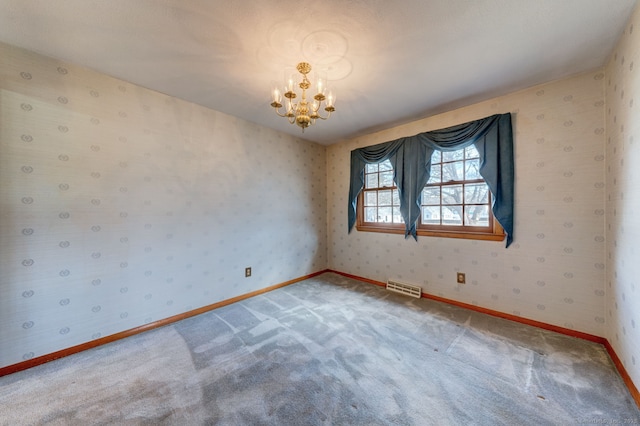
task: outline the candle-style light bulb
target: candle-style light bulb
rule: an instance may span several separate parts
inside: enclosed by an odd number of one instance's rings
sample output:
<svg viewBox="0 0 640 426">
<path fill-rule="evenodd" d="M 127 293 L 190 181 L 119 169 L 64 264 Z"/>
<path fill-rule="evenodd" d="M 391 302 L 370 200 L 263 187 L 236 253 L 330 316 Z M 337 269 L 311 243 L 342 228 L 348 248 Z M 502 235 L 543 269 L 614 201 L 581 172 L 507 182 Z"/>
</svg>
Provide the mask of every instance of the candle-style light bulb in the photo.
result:
<svg viewBox="0 0 640 426">
<path fill-rule="evenodd" d="M 330 91 L 326 98 L 326 106 L 329 107 L 333 107 L 335 102 L 335 95 Z"/>
<path fill-rule="evenodd" d="M 272 96 L 273 102 L 278 103 L 282 102 L 281 101 L 281 94 L 279 89 L 278 88 L 274 88 L 272 94 Z"/>
</svg>

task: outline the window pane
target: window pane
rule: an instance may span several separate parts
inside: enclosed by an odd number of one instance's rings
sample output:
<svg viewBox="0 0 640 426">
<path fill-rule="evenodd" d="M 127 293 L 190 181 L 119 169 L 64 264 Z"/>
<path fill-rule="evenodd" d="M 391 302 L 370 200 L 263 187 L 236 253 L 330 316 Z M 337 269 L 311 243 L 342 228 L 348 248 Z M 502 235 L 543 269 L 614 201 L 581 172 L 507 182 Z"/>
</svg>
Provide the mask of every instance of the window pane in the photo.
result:
<svg viewBox="0 0 640 426">
<path fill-rule="evenodd" d="M 489 215 L 488 206 L 465 206 L 465 225 L 470 226 L 478 226 L 489 227 Z"/>
<path fill-rule="evenodd" d="M 374 191 L 368 191 L 366 192 L 365 193 L 365 206 L 376 206 L 377 204 L 377 193 Z"/>
<path fill-rule="evenodd" d="M 375 207 L 366 207 L 364 208 L 365 222 L 377 222 L 377 208 Z"/>
<path fill-rule="evenodd" d="M 422 200 L 422 205 L 440 205 L 440 187 L 428 187 L 423 189 Z"/>
<path fill-rule="evenodd" d="M 462 217 L 462 206 L 458 205 L 452 206 L 448 205 L 442 207 L 442 215 L 443 213 L 442 221 L 443 225 L 447 225 L 452 226 L 450 225 L 460 226 L 463 224 Z"/>
<path fill-rule="evenodd" d="M 430 177 L 427 183 L 440 183 L 441 181 L 441 165 L 439 164 L 437 165 L 432 165 L 430 173 Z"/>
<path fill-rule="evenodd" d="M 382 207 L 378 208 L 378 222 L 389 223 L 391 223 L 392 219 L 392 208 L 390 207 Z"/>
<path fill-rule="evenodd" d="M 366 183 L 365 187 L 369 189 L 370 188 L 377 188 L 378 186 L 378 175 L 379 174 L 376 173 L 372 174 L 366 175 Z"/>
<path fill-rule="evenodd" d="M 393 170 L 392 167 L 391 162 L 388 160 L 386 160 L 381 163 L 379 163 L 379 170 L 382 171 L 388 171 Z"/>
<path fill-rule="evenodd" d="M 442 152 L 442 161 L 446 162 L 449 161 L 463 160 L 464 150 L 455 150 L 457 151 Z"/>
<path fill-rule="evenodd" d="M 465 204 L 488 204 L 488 195 L 489 191 L 487 185 L 483 183 L 477 184 L 465 184 Z"/>
<path fill-rule="evenodd" d="M 439 163 L 442 161 L 441 151 L 434 151 L 431 158 L 432 164 Z"/>
<path fill-rule="evenodd" d="M 368 173 L 373 173 L 378 171 L 378 164 L 366 164 L 366 167 L 365 172 Z"/>
<path fill-rule="evenodd" d="M 481 177 L 479 171 L 479 159 L 475 159 L 473 160 L 469 160 L 465 162 L 465 180 L 467 180 L 480 179 Z"/>
<path fill-rule="evenodd" d="M 404 223 L 399 207 L 393 207 L 393 222 L 396 223 Z"/>
<path fill-rule="evenodd" d="M 435 225 L 440 225 L 440 207 L 436 206 L 432 207 L 431 206 L 427 207 L 422 207 L 422 224 Z"/>
<path fill-rule="evenodd" d="M 442 187 L 442 204 L 462 204 L 463 200 L 463 194 L 462 189 L 463 191 L 462 185 L 450 185 Z"/>
<path fill-rule="evenodd" d="M 382 191 L 378 191 L 378 205 L 381 206 L 390 206 L 392 203 L 392 191 L 390 190 L 380 190 Z"/>
<path fill-rule="evenodd" d="M 400 205 L 399 194 L 398 190 L 396 189 L 397 190 L 393 190 L 393 196 L 392 194 L 393 200 L 392 199 L 393 203 L 394 206 L 398 206 Z"/>
<path fill-rule="evenodd" d="M 393 173 L 394 172 L 391 171 L 387 172 L 381 172 L 380 175 L 380 187 L 392 187 L 394 186 L 393 181 Z"/>
<path fill-rule="evenodd" d="M 463 172 L 464 168 L 464 164 L 461 160 L 457 162 L 442 164 L 443 174 L 443 182 L 456 181 L 460 181 L 464 180 L 464 176 Z"/>
<path fill-rule="evenodd" d="M 469 159 L 470 158 L 475 158 L 479 157 L 479 154 L 475 146 L 473 144 L 465 148 L 465 158 Z"/>
</svg>

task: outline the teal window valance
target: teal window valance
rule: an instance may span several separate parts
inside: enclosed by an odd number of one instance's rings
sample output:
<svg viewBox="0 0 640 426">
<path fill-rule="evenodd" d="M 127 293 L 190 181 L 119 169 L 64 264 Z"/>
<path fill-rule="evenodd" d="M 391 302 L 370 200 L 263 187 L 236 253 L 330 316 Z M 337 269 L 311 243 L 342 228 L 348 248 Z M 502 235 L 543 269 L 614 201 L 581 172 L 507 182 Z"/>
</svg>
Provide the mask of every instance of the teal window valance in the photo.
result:
<svg viewBox="0 0 640 426">
<path fill-rule="evenodd" d="M 473 144 L 479 153 L 480 163 L 480 174 L 487 184 L 492 194 L 492 211 L 494 216 L 506 232 L 506 248 L 513 242 L 514 177 L 513 136 L 510 112 L 492 116 L 443 129 L 425 132 L 415 135 L 351 151 L 351 169 L 348 214 L 348 233 L 352 230 L 356 222 L 357 197 L 364 187 L 364 171 L 366 164 L 378 163 L 389 159 L 393 167 L 394 178 L 400 197 L 400 211 L 405 223 L 405 237 L 411 235 L 417 240 L 417 221 L 419 217 L 422 191 L 430 176 L 431 158 L 434 150 L 447 151 L 455 151 Z"/>
</svg>

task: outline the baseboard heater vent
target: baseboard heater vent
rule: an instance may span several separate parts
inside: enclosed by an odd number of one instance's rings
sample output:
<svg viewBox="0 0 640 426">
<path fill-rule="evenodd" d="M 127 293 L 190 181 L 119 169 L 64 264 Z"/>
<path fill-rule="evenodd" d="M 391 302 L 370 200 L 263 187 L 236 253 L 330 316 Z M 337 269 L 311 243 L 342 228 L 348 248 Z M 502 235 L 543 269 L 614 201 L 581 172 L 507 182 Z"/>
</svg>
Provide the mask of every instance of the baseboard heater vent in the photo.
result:
<svg viewBox="0 0 640 426">
<path fill-rule="evenodd" d="M 411 296 L 413 297 L 420 298 L 422 293 L 421 287 L 407 284 L 392 280 L 388 280 L 386 285 L 386 289 L 395 292 L 402 294 Z"/>
</svg>

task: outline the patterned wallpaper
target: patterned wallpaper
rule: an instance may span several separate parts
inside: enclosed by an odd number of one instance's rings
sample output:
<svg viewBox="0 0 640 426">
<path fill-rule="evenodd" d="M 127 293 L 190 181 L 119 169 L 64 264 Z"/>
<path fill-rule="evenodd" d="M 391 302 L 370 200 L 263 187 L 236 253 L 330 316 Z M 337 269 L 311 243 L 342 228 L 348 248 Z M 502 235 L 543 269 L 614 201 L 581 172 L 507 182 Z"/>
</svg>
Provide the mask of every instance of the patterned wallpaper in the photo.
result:
<svg viewBox="0 0 640 426">
<path fill-rule="evenodd" d="M 326 269 L 325 147 L 286 135 L 66 63 L 62 63 L 0 43 L 0 193 L 0 368 L 298 277 Z M 244 278 L 244 267 L 253 267 L 253 277 Z"/>
<path fill-rule="evenodd" d="M 606 180 L 607 184 L 606 203 L 606 261 L 607 267 L 606 286 L 607 298 L 606 302 L 607 338 L 636 385 L 640 386 L 640 220 L 636 215 L 640 214 L 640 19 L 640 8 L 636 8 L 606 68 L 607 79 L 605 88 L 607 109 L 606 116 L 606 151 L 607 161 Z"/>
<path fill-rule="evenodd" d="M 604 72 L 600 70 L 546 84 L 331 146 L 327 150 L 329 268 L 381 281 L 391 278 L 422 286 L 427 293 L 600 336 L 605 334 L 604 299 L 605 295 L 604 164 Z M 349 153 L 353 149 L 505 112 L 513 113 L 516 164 L 514 244 L 508 249 L 500 242 L 421 237 L 416 241 L 397 235 L 353 231 L 347 235 L 346 209 L 349 180 Z M 456 271 L 466 273 L 467 285 L 456 284 Z"/>
</svg>

